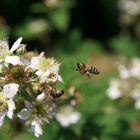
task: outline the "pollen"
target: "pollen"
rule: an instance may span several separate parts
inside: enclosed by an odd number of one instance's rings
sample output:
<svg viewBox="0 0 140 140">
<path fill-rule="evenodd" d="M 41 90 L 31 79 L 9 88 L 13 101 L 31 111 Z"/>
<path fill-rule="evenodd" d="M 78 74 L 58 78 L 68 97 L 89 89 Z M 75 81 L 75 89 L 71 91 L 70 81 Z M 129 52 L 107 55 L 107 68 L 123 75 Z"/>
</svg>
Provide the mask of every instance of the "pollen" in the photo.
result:
<svg viewBox="0 0 140 140">
<path fill-rule="evenodd" d="M 49 67 L 51 64 L 50 59 L 43 59 L 41 63 L 40 63 L 38 67 L 40 67 L 38 68 L 43 71 L 47 68 L 45 67 Z"/>
<path fill-rule="evenodd" d="M 8 68 L 4 70 L 5 79 L 8 81 L 27 81 L 26 73 L 24 71 L 24 67 L 22 66 L 16 65 L 18 66 L 11 66 Z"/>
</svg>

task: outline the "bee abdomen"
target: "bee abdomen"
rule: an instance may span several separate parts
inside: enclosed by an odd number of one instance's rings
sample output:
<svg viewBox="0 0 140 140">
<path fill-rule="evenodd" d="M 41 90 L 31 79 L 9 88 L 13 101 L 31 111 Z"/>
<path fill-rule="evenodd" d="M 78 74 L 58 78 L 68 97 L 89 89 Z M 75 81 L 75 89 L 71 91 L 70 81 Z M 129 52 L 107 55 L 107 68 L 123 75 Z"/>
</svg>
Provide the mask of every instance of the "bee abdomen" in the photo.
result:
<svg viewBox="0 0 140 140">
<path fill-rule="evenodd" d="M 63 95 L 64 94 L 64 90 L 58 90 L 60 91 L 51 92 L 51 96 L 55 98 L 57 98 Z"/>
<path fill-rule="evenodd" d="M 99 74 L 99 69 L 98 69 L 95 67 L 91 66 L 91 69 L 90 67 L 89 72 L 95 74 Z"/>
</svg>

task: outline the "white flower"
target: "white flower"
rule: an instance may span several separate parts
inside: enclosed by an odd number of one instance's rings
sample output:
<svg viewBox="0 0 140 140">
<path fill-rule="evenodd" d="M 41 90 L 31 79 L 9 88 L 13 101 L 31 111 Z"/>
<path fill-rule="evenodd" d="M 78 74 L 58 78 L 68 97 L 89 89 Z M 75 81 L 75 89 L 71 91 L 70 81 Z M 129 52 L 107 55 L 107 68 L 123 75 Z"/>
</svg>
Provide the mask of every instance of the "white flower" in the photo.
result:
<svg viewBox="0 0 140 140">
<path fill-rule="evenodd" d="M 135 101 L 134 105 L 135 109 L 140 110 L 140 99 L 139 99 Z"/>
<path fill-rule="evenodd" d="M 139 0 L 138 1 L 130 0 L 120 0 L 119 3 L 119 8 L 123 11 L 131 15 L 138 15 L 140 13 L 139 6 L 140 2 L 139 4 Z"/>
<path fill-rule="evenodd" d="M 12 46 L 10 50 L 9 47 L 9 46 L 7 41 L 5 40 L 1 40 L 0 43 L 0 60 L 5 59 L 5 57 L 9 55 L 14 52 L 14 51 L 20 47 L 20 44 L 22 40 L 22 37 L 18 38 Z"/>
<path fill-rule="evenodd" d="M 125 65 L 121 65 L 117 68 L 119 69 L 120 78 L 125 79 L 129 78 L 131 76 L 130 72 L 131 71 L 124 66 Z"/>
<path fill-rule="evenodd" d="M 56 115 L 56 119 L 60 124 L 61 125 L 64 127 L 68 127 L 69 125 L 74 124 L 78 122 L 80 118 L 80 113 L 73 110 L 73 108 L 69 106 L 66 106 L 60 109 L 60 110 Z"/>
<path fill-rule="evenodd" d="M 133 58 L 130 63 L 129 67 L 124 66 L 126 65 L 121 64 L 118 69 L 119 69 L 120 78 L 125 79 L 132 77 L 136 77 L 136 78 L 140 79 L 140 59 L 136 58 Z"/>
<path fill-rule="evenodd" d="M 130 72 L 132 76 L 140 79 L 140 59 L 136 58 L 133 58 L 131 64 Z"/>
<path fill-rule="evenodd" d="M 15 109 L 16 109 L 15 104 L 13 100 L 13 99 L 17 93 L 19 86 L 18 84 L 13 83 L 5 85 L 4 84 L 3 90 L 4 91 L 0 92 L 0 105 L 1 103 L 0 110 L 0 125 L 1 127 L 4 121 L 4 117 L 7 115 L 11 120 L 13 117 L 13 113 Z"/>
<path fill-rule="evenodd" d="M 27 124 L 31 124 L 31 128 L 32 128 L 31 130 L 34 134 L 37 138 L 38 137 L 43 134 L 42 125 L 47 122 L 48 124 L 49 120 L 48 122 L 50 115 L 49 117 L 50 113 L 54 110 L 51 110 L 50 105 L 52 101 L 48 101 L 46 102 L 44 101 L 40 102 L 40 99 L 39 102 L 35 102 L 31 103 L 27 101 L 25 101 L 25 108 L 22 109 L 17 115 L 19 118 L 27 122 Z M 41 96 L 39 97 L 35 100 L 38 101 L 37 99 L 38 99 L 42 96 L 42 94 L 38 96 Z"/>
<path fill-rule="evenodd" d="M 61 77 L 58 73 L 59 72 L 59 68 L 60 64 L 58 64 L 54 58 L 46 58 L 44 57 L 44 53 L 41 53 L 40 55 L 36 57 L 32 57 L 31 62 L 31 63 L 28 67 L 32 68 L 32 69 L 36 70 L 36 76 L 37 74 L 40 78 L 40 82 L 50 82 L 54 83 L 58 81 L 63 82 L 63 81 Z"/>
<path fill-rule="evenodd" d="M 121 92 L 118 88 L 114 87 L 110 87 L 107 91 L 107 94 L 109 98 L 113 100 L 117 99 L 121 97 Z"/>
<path fill-rule="evenodd" d="M 24 65 L 20 59 L 20 57 L 16 56 L 6 56 L 5 61 L 7 63 L 14 65 L 14 66 L 19 65 Z"/>
<path fill-rule="evenodd" d="M 140 99 L 140 89 L 136 89 L 132 91 L 130 96 L 135 100 Z"/>
<path fill-rule="evenodd" d="M 33 110 L 32 106 L 33 108 L 32 104 L 31 104 L 28 102 L 25 103 L 25 104 L 27 108 L 22 109 L 18 114 L 17 114 L 19 118 L 25 121 L 30 120 L 28 119 L 32 118 L 31 123 L 31 127 L 32 129 L 31 130 L 34 134 L 37 138 L 38 137 L 43 134 L 42 125 L 41 127 L 42 123 L 42 121 L 38 116 L 37 118 L 37 114 L 34 114 L 33 116 Z"/>
<path fill-rule="evenodd" d="M 34 57 L 31 58 L 31 63 L 29 67 L 30 67 L 35 70 L 37 70 L 36 74 L 39 75 L 40 75 L 45 72 L 47 68 L 51 66 L 55 63 L 55 59 L 51 58 L 52 59 L 48 58 L 49 59 L 45 58 L 44 53 L 42 53 L 38 56 Z"/>
<path fill-rule="evenodd" d="M 63 80 L 59 74 L 58 75 L 59 68 L 59 64 L 56 63 L 54 64 L 47 69 L 40 77 L 41 82 L 50 82 L 54 83 L 58 81 L 61 82 L 63 82 Z"/>
<path fill-rule="evenodd" d="M 25 102 L 25 107 L 27 108 L 23 108 L 17 115 L 19 118 L 25 121 L 29 121 L 30 124 L 31 122 L 31 127 L 32 129 L 31 130 L 34 134 L 37 138 L 38 137 L 43 134 L 42 127 L 41 129 L 42 123 L 42 118 L 38 117 L 38 115 L 34 112 L 34 108 L 32 104 L 30 102 L 26 101 Z"/>
<path fill-rule="evenodd" d="M 42 125 L 43 124 L 42 119 L 37 116 L 37 114 L 34 114 L 33 109 L 32 103 L 31 105 L 27 100 L 25 103 L 25 105 L 27 108 L 22 109 L 17 115 L 19 118 L 25 121 L 29 121 L 30 124 L 31 122 L 31 130 L 34 134 L 37 138 L 38 137 L 43 134 Z"/>
<path fill-rule="evenodd" d="M 33 131 L 35 136 L 38 137 L 43 134 L 43 131 L 40 123 L 39 120 L 33 120 L 31 124 L 32 128 L 32 132 Z"/>
<path fill-rule="evenodd" d="M 107 90 L 107 95 L 110 99 L 114 100 L 119 98 L 123 95 L 122 94 L 119 88 L 119 81 L 115 79 L 114 79 L 110 81 L 110 86 Z"/>
<path fill-rule="evenodd" d="M 45 4 L 50 7 L 54 7 L 59 5 L 60 0 L 45 0 Z"/>
</svg>

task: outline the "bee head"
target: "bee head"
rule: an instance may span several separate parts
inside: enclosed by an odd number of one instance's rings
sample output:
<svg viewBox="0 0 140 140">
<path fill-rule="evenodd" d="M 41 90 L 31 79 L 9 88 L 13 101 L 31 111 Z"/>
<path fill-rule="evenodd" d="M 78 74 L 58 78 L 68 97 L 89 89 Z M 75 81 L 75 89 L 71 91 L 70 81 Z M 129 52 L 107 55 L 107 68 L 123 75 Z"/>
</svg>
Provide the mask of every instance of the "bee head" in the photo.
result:
<svg viewBox="0 0 140 140">
<path fill-rule="evenodd" d="M 81 64 L 79 62 L 75 64 L 78 66 Z"/>
<path fill-rule="evenodd" d="M 61 93 L 63 95 L 64 94 L 64 90 L 60 90 L 59 93 Z"/>
</svg>

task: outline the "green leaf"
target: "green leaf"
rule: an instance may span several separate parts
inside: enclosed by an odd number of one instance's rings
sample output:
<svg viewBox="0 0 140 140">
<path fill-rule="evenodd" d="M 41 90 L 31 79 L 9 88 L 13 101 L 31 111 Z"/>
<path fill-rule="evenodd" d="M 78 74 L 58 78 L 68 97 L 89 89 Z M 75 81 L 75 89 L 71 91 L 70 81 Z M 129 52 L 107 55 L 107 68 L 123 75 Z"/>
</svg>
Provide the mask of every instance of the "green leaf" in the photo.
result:
<svg viewBox="0 0 140 140">
<path fill-rule="evenodd" d="M 58 8 L 53 11 L 52 12 L 50 15 L 51 21 L 58 30 L 63 32 L 66 31 L 67 27 L 68 29 L 69 23 L 70 18 L 68 9 L 67 9 L 63 7 L 62 8 Z"/>
<path fill-rule="evenodd" d="M 135 56 L 139 54 L 138 51 L 137 45 L 135 41 L 134 40 L 133 41 L 131 37 L 127 36 L 120 36 L 116 38 L 113 38 L 111 41 L 111 46 L 117 53 L 125 55 L 129 57 Z"/>
</svg>

